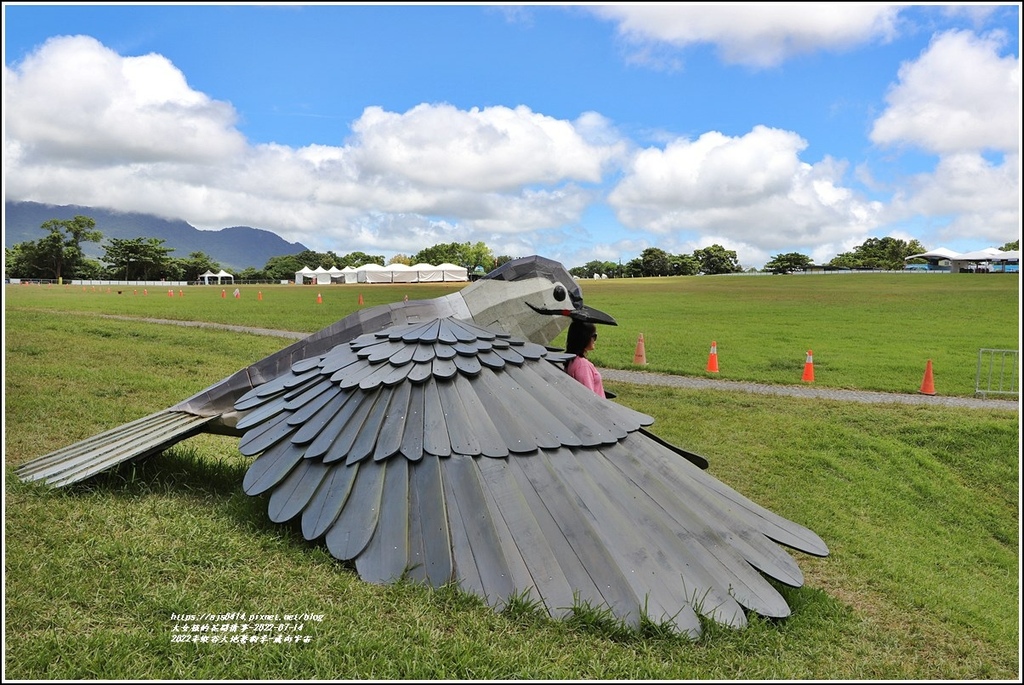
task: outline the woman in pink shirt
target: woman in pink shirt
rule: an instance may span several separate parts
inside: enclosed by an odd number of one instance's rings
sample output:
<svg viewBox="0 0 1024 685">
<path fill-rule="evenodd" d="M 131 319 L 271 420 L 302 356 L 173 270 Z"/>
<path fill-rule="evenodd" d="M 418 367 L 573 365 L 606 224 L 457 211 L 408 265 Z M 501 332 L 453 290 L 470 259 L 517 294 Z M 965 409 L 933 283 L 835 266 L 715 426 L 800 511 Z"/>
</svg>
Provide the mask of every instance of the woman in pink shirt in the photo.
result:
<svg viewBox="0 0 1024 685">
<path fill-rule="evenodd" d="M 601 376 L 594 364 L 586 358 L 586 353 L 594 348 L 596 340 L 598 336 L 595 324 L 574 320 L 570 324 L 567 334 L 566 351 L 577 355 L 566 364 L 566 372 L 575 379 L 603 398 L 606 397 Z"/>
</svg>

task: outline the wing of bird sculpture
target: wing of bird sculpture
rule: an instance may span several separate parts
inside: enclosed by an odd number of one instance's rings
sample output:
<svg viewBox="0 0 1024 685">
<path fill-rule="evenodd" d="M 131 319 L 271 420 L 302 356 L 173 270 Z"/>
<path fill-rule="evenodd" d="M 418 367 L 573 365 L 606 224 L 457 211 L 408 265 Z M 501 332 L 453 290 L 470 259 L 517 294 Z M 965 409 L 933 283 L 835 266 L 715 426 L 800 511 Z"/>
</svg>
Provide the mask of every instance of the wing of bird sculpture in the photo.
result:
<svg viewBox="0 0 1024 685">
<path fill-rule="evenodd" d="M 210 386 L 175 405 L 22 464 L 16 473 L 24 481 L 40 481 L 55 487 L 73 484 L 126 462 L 142 460 L 159 453 L 182 440 L 204 432 L 240 436 L 235 426 L 238 418 L 233 402 L 254 387 L 288 373 L 293 364 L 323 353 L 358 336 L 391 326 L 449 317 L 488 325 L 500 322 L 505 329 L 538 344 L 547 344 L 565 328 L 570 317 L 614 325 L 613 318 L 584 304 L 579 286 L 560 263 L 536 255 L 509 261 L 481 279 L 451 294 L 431 299 L 397 302 L 361 309 Z"/>
<path fill-rule="evenodd" d="M 291 366 L 290 370 L 244 394 L 236 403 L 241 453 L 256 458 L 243 479 L 245 493 L 268 496 L 268 514 L 275 523 L 300 518 L 302 534 L 309 540 L 323 539 L 332 556 L 353 562 L 362 579 L 383 584 L 405 576 L 436 587 L 454 581 L 498 609 L 511 596 L 526 593 L 542 602 L 552 616 L 562 616 L 579 602 L 611 609 L 615 616 L 635 626 L 643 615 L 694 636 L 700 633 L 699 614 L 730 626 L 744 626 L 746 609 L 772 618 L 789 615 L 789 606 L 766 577 L 794 587 L 803 584 L 801 571 L 782 545 L 812 555 L 828 555 L 828 548 L 814 532 L 768 511 L 726 486 L 645 429 L 654 419 L 592 393 L 560 369 L 567 356 L 500 331 L 452 318 L 439 318 L 370 332 Z"/>
</svg>

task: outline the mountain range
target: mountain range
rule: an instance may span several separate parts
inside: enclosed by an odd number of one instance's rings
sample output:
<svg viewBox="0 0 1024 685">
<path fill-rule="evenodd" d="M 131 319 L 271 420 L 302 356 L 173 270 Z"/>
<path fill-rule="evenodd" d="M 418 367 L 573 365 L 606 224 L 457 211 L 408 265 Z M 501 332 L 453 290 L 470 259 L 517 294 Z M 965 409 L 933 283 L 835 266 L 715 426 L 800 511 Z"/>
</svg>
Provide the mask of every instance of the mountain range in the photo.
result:
<svg viewBox="0 0 1024 685">
<path fill-rule="evenodd" d="M 245 226 L 228 227 L 217 230 L 200 230 L 182 220 L 170 220 L 153 215 L 74 205 L 55 205 L 32 202 L 5 202 L 3 230 L 5 249 L 22 242 L 36 241 L 48 235 L 40 226 L 51 219 L 66 220 L 81 215 L 92 219 L 105 240 L 113 238 L 128 240 L 138 238 L 156 238 L 164 241 L 164 247 L 172 249 L 171 257 L 184 258 L 194 252 L 203 252 L 225 269 L 239 271 L 248 267 L 262 269 L 271 257 L 295 254 L 309 249 L 299 243 L 289 243 L 275 233 L 266 230 Z M 104 254 L 102 242 L 82 244 L 86 257 L 97 259 Z"/>
</svg>

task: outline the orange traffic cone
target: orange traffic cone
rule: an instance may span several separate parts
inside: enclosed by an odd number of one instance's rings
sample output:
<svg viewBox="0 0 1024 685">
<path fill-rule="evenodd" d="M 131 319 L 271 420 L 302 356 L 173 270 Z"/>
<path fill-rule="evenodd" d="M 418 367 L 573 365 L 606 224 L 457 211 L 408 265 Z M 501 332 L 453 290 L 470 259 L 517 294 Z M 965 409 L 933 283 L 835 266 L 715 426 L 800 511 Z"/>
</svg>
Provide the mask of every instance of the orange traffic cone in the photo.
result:
<svg viewBox="0 0 1024 685">
<path fill-rule="evenodd" d="M 226 298 L 226 290 L 224 289 L 222 289 L 221 297 L 224 298 Z"/>
<path fill-rule="evenodd" d="M 647 363 L 646 359 L 644 338 L 642 332 L 638 338 L 634 355 L 633 363 L 637 365 L 646 365 Z"/>
<path fill-rule="evenodd" d="M 934 385 L 932 361 L 929 359 L 926 364 L 925 374 L 919 392 L 922 394 L 931 395 L 935 395 L 936 393 Z"/>
<path fill-rule="evenodd" d="M 363 297 L 361 293 L 358 296 L 358 305 L 362 306 L 364 303 Z"/>
<path fill-rule="evenodd" d="M 719 371 L 717 352 L 717 344 L 714 340 L 711 345 L 706 371 L 712 373 L 718 373 Z"/>
<path fill-rule="evenodd" d="M 318 293 L 316 302 L 318 303 L 316 304 L 322 304 L 322 298 L 321 293 Z"/>
<path fill-rule="evenodd" d="M 173 297 L 174 296 L 174 292 L 172 288 L 171 290 L 168 291 L 168 295 L 169 297 Z"/>
<path fill-rule="evenodd" d="M 802 377 L 802 382 L 813 382 L 814 380 L 813 356 L 811 350 L 808 350 L 807 353 L 805 365 Z"/>
<path fill-rule="evenodd" d="M 262 301 L 263 298 L 262 293 L 261 291 L 258 291 L 258 301 Z"/>
<path fill-rule="evenodd" d="M 184 296 L 183 290 L 179 290 L 179 296 L 182 297 Z"/>
</svg>

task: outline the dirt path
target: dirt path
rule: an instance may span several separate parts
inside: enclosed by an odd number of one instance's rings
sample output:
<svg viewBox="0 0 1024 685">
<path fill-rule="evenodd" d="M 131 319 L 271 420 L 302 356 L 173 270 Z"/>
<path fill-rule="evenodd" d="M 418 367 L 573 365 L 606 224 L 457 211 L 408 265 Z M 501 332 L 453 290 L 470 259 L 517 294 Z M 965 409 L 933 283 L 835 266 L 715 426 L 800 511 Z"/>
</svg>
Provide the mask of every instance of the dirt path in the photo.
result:
<svg viewBox="0 0 1024 685">
<path fill-rule="evenodd" d="M 938 395 L 907 394 L 831 389 L 805 385 L 799 386 L 774 385 L 661 374 L 639 371 L 609 369 L 601 368 L 601 375 L 606 380 L 645 385 L 654 385 L 692 389 L 713 389 L 796 397 L 817 398 L 870 403 L 908 404 L 1019 411 L 1019 398 L 1006 399 L 955 397 L 946 397 Z M 307 337 L 306 333 L 202 322 L 146 318 L 146 322 L 153 323 L 226 330 L 252 334 L 286 338 L 295 340 Z M 106 318 L 138 321 L 137 317 L 101 315 Z"/>
</svg>

